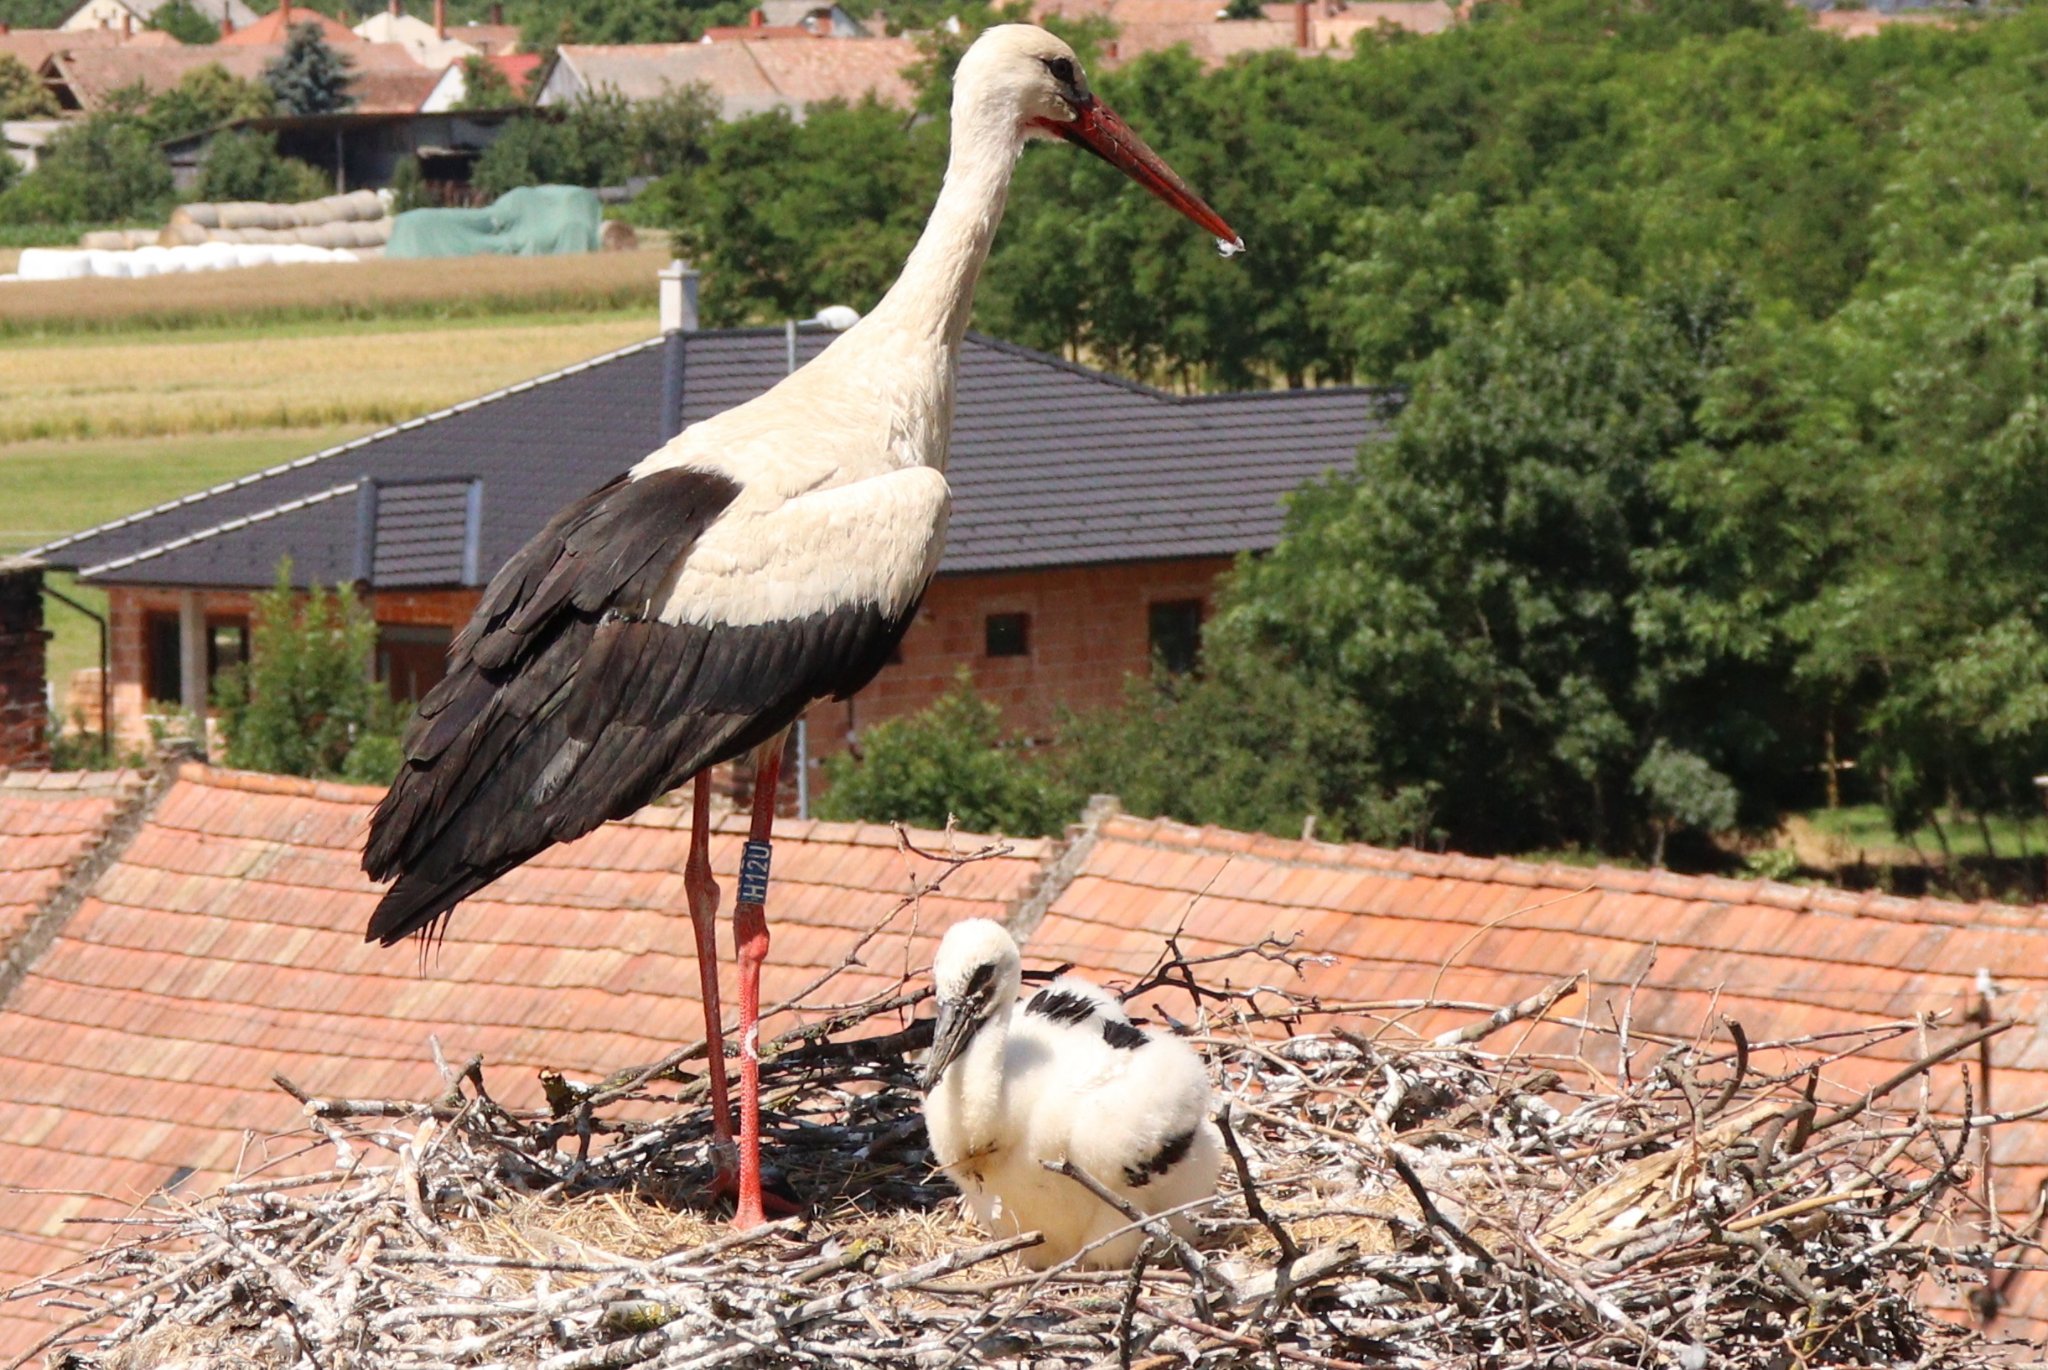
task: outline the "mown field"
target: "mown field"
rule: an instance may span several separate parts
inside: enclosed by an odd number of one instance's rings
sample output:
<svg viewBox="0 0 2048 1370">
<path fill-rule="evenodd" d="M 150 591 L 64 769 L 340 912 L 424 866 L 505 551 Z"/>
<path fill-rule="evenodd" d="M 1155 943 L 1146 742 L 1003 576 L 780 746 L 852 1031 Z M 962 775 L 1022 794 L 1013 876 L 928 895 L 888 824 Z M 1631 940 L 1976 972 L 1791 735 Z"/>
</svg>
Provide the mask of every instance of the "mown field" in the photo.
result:
<svg viewBox="0 0 2048 1370">
<path fill-rule="evenodd" d="M 15 551 L 652 336 L 656 328 L 654 273 L 666 259 L 659 251 L 585 257 L 274 268 L 152 280 L 8 284 L 0 288 L 0 549 Z M 50 673 L 61 698 L 72 671 L 97 663 L 97 635 L 89 619 L 52 601 Z M 57 572 L 51 586 L 102 611 L 105 598 Z"/>
<path fill-rule="evenodd" d="M 429 320 L 493 318 L 516 313 L 583 314 L 631 310 L 653 314 L 655 274 L 669 257 L 660 246 L 631 251 L 545 258 L 473 258 L 456 260 L 380 261 L 324 266 L 278 266 L 129 280 L 103 279 L 51 282 L 11 282 L 0 286 L 0 339 L 307 322 L 326 324 L 341 320 Z M 0 253 L 0 270 L 12 270 L 19 252 Z"/>
</svg>

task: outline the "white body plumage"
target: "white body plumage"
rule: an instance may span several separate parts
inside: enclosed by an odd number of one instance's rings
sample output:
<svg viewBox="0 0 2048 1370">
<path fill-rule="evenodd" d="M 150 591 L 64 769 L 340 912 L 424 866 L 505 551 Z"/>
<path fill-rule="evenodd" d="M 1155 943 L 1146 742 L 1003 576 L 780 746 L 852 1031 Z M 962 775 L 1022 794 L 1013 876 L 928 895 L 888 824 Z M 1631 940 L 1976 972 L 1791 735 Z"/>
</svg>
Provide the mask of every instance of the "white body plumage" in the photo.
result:
<svg viewBox="0 0 2048 1370">
<path fill-rule="evenodd" d="M 932 969 L 940 1000 L 940 1025 L 926 1073 L 926 1122 L 936 1159 L 960 1188 L 979 1223 L 993 1234 L 1040 1231 L 1046 1241 L 1021 1253 L 1032 1268 L 1044 1268 L 1082 1253 L 1082 1265 L 1095 1268 L 1128 1266 L 1145 1238 L 1139 1231 L 1104 1240 L 1129 1224 L 1123 1215 L 1044 1163 L 1068 1159 L 1144 1213 L 1164 1212 L 1214 1193 L 1221 1156 L 1221 1139 L 1209 1117 L 1210 1086 L 1203 1062 L 1183 1041 L 1133 1027 L 1115 998 L 1089 982 L 1063 976 L 1019 1006 L 1020 962 L 1015 942 L 998 923 L 971 919 L 948 931 Z M 1184 1235 L 1191 1227 L 1184 1215 L 1171 1220 Z"/>
</svg>

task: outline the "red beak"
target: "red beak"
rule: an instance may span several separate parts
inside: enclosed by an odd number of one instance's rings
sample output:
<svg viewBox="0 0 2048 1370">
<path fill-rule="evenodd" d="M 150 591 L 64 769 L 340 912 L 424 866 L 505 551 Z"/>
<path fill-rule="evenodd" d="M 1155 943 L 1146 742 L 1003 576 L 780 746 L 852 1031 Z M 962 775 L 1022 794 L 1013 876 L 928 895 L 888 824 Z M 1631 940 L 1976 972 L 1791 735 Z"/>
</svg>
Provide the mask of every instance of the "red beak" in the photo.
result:
<svg viewBox="0 0 2048 1370">
<path fill-rule="evenodd" d="M 1245 250 L 1242 238 L 1199 196 L 1108 106 L 1092 95 L 1079 105 L 1076 118 L 1069 122 L 1038 120 L 1039 125 L 1060 137 L 1099 156 L 1217 238 L 1219 247 L 1228 255 Z"/>
</svg>

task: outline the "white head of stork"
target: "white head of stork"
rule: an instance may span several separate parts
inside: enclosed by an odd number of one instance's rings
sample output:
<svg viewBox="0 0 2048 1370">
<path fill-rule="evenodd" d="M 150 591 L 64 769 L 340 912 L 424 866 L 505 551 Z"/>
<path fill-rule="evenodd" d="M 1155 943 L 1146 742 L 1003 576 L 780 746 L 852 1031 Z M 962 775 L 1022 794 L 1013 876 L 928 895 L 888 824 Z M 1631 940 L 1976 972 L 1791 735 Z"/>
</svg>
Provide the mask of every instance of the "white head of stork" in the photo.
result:
<svg viewBox="0 0 2048 1370">
<path fill-rule="evenodd" d="M 389 945 L 413 933 L 430 937 L 458 903 L 551 845 L 573 839 L 694 778 L 694 823 L 684 876 L 697 948 L 720 1182 L 736 1186 L 740 1225 L 761 1221 L 757 1034 L 771 832 L 783 733 L 813 700 L 848 697 L 874 677 L 913 618 L 942 550 L 950 496 L 944 474 L 960 338 L 1020 150 L 1029 138 L 1060 137 L 1097 153 L 1230 246 L 1238 237 L 1093 94 L 1070 47 L 1045 30 L 1012 24 L 987 30 L 962 58 L 956 78 L 950 158 L 938 204 L 898 279 L 875 309 L 804 367 L 758 398 L 692 426 L 612 482 L 565 508 L 496 574 L 449 653 L 447 677 L 423 700 L 405 735 L 405 764 L 373 817 L 363 865 L 373 879 L 395 879 L 370 919 L 367 936 Z M 741 856 L 733 932 L 739 960 L 742 1111 L 736 1182 L 733 1178 L 715 947 L 718 890 L 709 865 L 710 767 L 758 751 L 751 837 Z"/>
<path fill-rule="evenodd" d="M 1043 1163 L 1068 1159 L 1144 1213 L 1161 1213 L 1214 1193 L 1222 1152 L 1220 1135 L 1208 1116 L 1211 1086 L 1200 1058 L 1182 1041 L 1133 1026 L 1118 1001 L 1097 986 L 1069 975 L 1053 981 L 1018 1009 L 1019 952 L 1008 932 L 989 920 L 967 920 L 948 930 L 933 964 L 933 980 L 939 1008 L 933 1047 L 924 1068 L 926 1122 L 935 1157 L 960 1187 L 981 1226 L 998 1235 L 1038 1230 L 1046 1240 L 1021 1255 L 1039 1270 L 1081 1253 L 1084 1267 L 1129 1266 L 1143 1241 L 1142 1232 L 1104 1239 L 1129 1223 L 1119 1211 Z M 1184 1235 L 1190 1226 L 1182 1214 L 1171 1220 Z"/>
</svg>

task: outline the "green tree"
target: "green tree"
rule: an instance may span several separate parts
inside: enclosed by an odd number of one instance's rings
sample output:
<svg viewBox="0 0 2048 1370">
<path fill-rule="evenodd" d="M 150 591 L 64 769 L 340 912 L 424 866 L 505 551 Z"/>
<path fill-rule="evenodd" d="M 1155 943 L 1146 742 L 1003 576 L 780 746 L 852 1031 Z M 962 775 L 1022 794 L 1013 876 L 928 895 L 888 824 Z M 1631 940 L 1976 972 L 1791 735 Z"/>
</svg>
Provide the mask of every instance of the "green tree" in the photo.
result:
<svg viewBox="0 0 2048 1370">
<path fill-rule="evenodd" d="M 471 54 L 463 59 L 464 95 L 455 108 L 467 110 L 494 110 L 519 105 L 520 100 L 507 75 L 482 54 Z"/>
<path fill-rule="evenodd" d="M 536 112 L 513 120 L 477 163 L 472 180 L 479 189 L 493 195 L 527 184 L 568 184 L 592 187 L 622 184 L 636 175 L 657 176 L 702 162 L 705 144 L 717 130 L 716 110 L 702 85 L 669 90 L 657 99 L 630 103 L 615 91 L 605 91 L 573 103 L 558 115 Z"/>
<path fill-rule="evenodd" d="M 1361 705 L 1375 724 L 1372 760 L 1387 791 L 1430 786 L 1451 844 L 1472 851 L 1582 844 L 1615 851 L 1645 838 L 1633 776 L 1659 737 L 1733 771 L 1769 767 L 1769 732 L 1732 682 L 1742 664 L 1731 656 L 1665 646 L 1646 608 L 1659 590 L 1645 553 L 1687 536 L 1652 477 L 1694 435 L 1693 408 L 1735 309 L 1726 294 L 1711 287 L 1629 304 L 1583 286 L 1518 293 L 1496 320 L 1466 322 L 1422 368 L 1396 442 L 1367 445 L 1355 473 L 1297 496 L 1284 540 L 1269 558 L 1242 567 L 1220 630 Z"/>
<path fill-rule="evenodd" d="M 42 149 L 36 170 L 0 197 L 0 221 L 20 223 L 112 223 L 128 219 L 157 217 L 167 212 L 172 193 L 171 173 L 141 121 L 129 114 L 94 114 L 59 131 Z"/>
<path fill-rule="evenodd" d="M 280 113 L 297 116 L 344 112 L 356 103 L 348 91 L 352 64 L 326 42 L 317 23 L 294 25 L 279 56 L 266 67 L 264 75 Z"/>
<path fill-rule="evenodd" d="M 225 742 L 224 758 L 230 766 L 287 775 L 388 781 L 397 755 L 392 704 L 370 670 L 376 626 L 358 600 L 343 590 L 298 592 L 292 588 L 289 560 L 281 564 L 275 586 L 254 599 L 249 662 L 218 679 L 213 696 Z"/>
<path fill-rule="evenodd" d="M 0 53 L 0 119 L 28 119 L 54 117 L 59 113 L 55 99 L 25 64 L 11 53 Z"/>
<path fill-rule="evenodd" d="M 1160 671 L 1150 680 L 1130 680 L 1123 707 L 1075 716 L 1061 728 L 1055 764 L 1074 794 L 1113 793 L 1133 813 L 1298 837 L 1309 819 L 1322 837 L 1424 845 L 1433 835 L 1432 790 L 1427 783 L 1396 789 L 1387 784 L 1378 764 L 1373 721 L 1360 700 L 1327 680 L 1293 671 L 1258 650 L 1211 635 L 1202 676 L 1175 676 Z"/>
<path fill-rule="evenodd" d="M 710 134 L 705 163 L 666 179 L 661 192 L 678 247 L 704 268 L 706 322 L 721 326 L 751 319 L 801 317 L 834 302 L 867 309 L 888 285 L 929 212 L 942 168 L 939 130 L 929 125 L 907 129 L 902 113 L 869 101 L 851 106 L 829 103 L 813 106 L 801 126 L 781 110 L 720 126 Z"/>
<path fill-rule="evenodd" d="M 279 154 L 274 134 L 250 130 L 229 130 L 216 135 L 208 145 L 198 190 L 201 199 L 211 201 L 260 201 L 290 203 L 316 199 L 330 192 L 329 180 L 321 171 L 303 162 Z"/>
<path fill-rule="evenodd" d="M 937 829 L 953 818 L 968 831 L 1036 835 L 1058 832 L 1079 813 L 1080 795 L 1064 787 L 1042 762 L 1003 738 L 1000 707 L 976 694 L 971 677 L 963 670 L 949 692 L 920 712 L 863 729 L 858 757 L 846 753 L 826 760 L 824 791 L 815 806 L 820 817 L 840 821 L 896 821 Z"/>
<path fill-rule="evenodd" d="M 1733 782 L 1698 756 L 1669 744 L 1660 738 L 1655 740 L 1634 773 L 1634 788 L 1646 805 L 1655 839 L 1649 862 L 1655 868 L 1663 868 L 1667 841 L 1674 832 L 1690 828 L 1712 835 L 1731 829 L 1736 824 L 1740 798 Z"/>
<path fill-rule="evenodd" d="M 219 25 L 202 14 L 198 8 L 187 0 L 169 0 L 151 15 L 148 27 L 167 33 L 181 43 L 189 45 L 205 45 L 217 42 L 221 35 Z"/>
<path fill-rule="evenodd" d="M 160 142 L 241 120 L 265 117 L 274 111 L 274 98 L 266 85 L 232 76 L 217 62 L 188 71 L 176 85 L 150 99 L 143 116 L 150 136 Z"/>
</svg>

